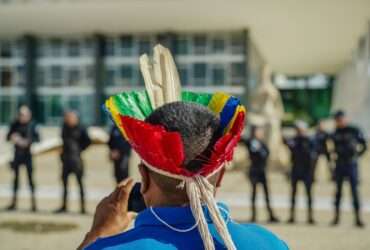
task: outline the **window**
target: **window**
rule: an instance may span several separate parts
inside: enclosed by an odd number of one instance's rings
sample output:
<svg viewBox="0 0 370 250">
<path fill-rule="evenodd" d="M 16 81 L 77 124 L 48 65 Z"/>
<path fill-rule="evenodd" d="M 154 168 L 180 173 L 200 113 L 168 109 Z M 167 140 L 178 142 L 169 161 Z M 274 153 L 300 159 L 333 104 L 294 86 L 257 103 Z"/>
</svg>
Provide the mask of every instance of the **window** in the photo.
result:
<svg viewBox="0 0 370 250">
<path fill-rule="evenodd" d="M 106 42 L 105 51 L 105 55 L 108 56 L 114 56 L 115 53 L 114 52 L 115 42 L 114 44 L 114 39 L 107 39 Z"/>
<path fill-rule="evenodd" d="M 139 41 L 138 45 L 139 47 L 139 53 L 140 55 L 146 53 L 150 54 L 151 50 L 152 50 L 151 45 L 150 39 L 148 38 L 141 38 Z"/>
<path fill-rule="evenodd" d="M 220 38 L 215 38 L 217 39 L 213 39 L 212 44 L 212 52 L 215 53 L 224 53 L 225 49 L 225 42 L 224 40 Z"/>
<path fill-rule="evenodd" d="M 133 54 L 133 40 L 131 36 L 122 36 L 120 40 L 121 44 L 122 55 L 124 55 L 128 56 Z"/>
<path fill-rule="evenodd" d="M 242 54 L 244 52 L 245 42 L 242 35 L 240 34 L 235 34 L 231 36 L 231 48 L 232 54 Z"/>
<path fill-rule="evenodd" d="M 80 51 L 80 46 L 78 41 L 69 41 L 68 44 L 68 55 L 72 57 L 76 57 L 80 55 L 81 54 Z"/>
<path fill-rule="evenodd" d="M 80 78 L 80 70 L 75 68 L 73 68 L 69 70 L 68 77 L 68 85 L 73 86 L 77 86 L 79 84 Z"/>
<path fill-rule="evenodd" d="M 45 84 L 45 73 L 43 69 L 44 68 L 38 68 L 36 77 L 37 81 L 37 84 L 41 86 L 44 86 Z"/>
<path fill-rule="evenodd" d="M 112 68 L 108 68 L 106 71 L 106 84 L 109 86 L 114 86 L 115 84 L 115 70 Z"/>
<path fill-rule="evenodd" d="M 189 71 L 187 67 L 185 66 L 187 65 L 179 65 L 178 70 L 179 68 L 179 75 L 181 84 L 185 86 L 188 85 L 189 85 Z"/>
<path fill-rule="evenodd" d="M 50 43 L 51 49 L 51 56 L 53 57 L 57 57 L 62 56 L 62 41 L 59 39 L 52 39 Z"/>
<path fill-rule="evenodd" d="M 237 84 L 235 85 L 242 84 L 245 74 L 246 69 L 245 68 L 245 64 L 243 63 L 232 63 L 231 66 L 231 70 L 232 84 Z"/>
<path fill-rule="evenodd" d="M 10 58 L 12 56 L 11 49 L 11 44 L 7 42 L 3 42 L 0 47 L 0 57 L 5 58 Z"/>
<path fill-rule="evenodd" d="M 20 86 L 24 86 L 25 84 L 25 67 L 24 65 L 20 65 L 16 67 L 16 71 L 18 72 L 16 74 L 17 78 L 17 85 Z"/>
<path fill-rule="evenodd" d="M 60 66 L 51 66 L 51 80 L 53 85 L 62 85 L 62 67 Z"/>
<path fill-rule="evenodd" d="M 205 54 L 207 51 L 207 39 L 205 35 L 198 35 L 194 36 L 193 40 L 194 54 Z"/>
<path fill-rule="evenodd" d="M 207 68 L 205 63 L 195 63 L 193 67 L 194 83 L 194 85 L 205 85 L 206 83 L 206 68 Z"/>
<path fill-rule="evenodd" d="M 176 43 L 176 53 L 179 55 L 185 55 L 189 54 L 188 41 L 186 38 L 180 38 L 182 39 L 178 39 Z"/>
<path fill-rule="evenodd" d="M 215 85 L 224 85 L 225 83 L 225 71 L 223 67 L 223 65 L 215 65 L 213 69 L 212 70 L 212 83 Z"/>
<path fill-rule="evenodd" d="M 123 84 L 128 85 L 130 85 L 132 82 L 133 70 L 131 65 L 122 65 L 121 68 L 121 78 L 123 82 Z"/>
<path fill-rule="evenodd" d="M 236 78 L 243 77 L 245 72 L 245 67 L 244 63 L 232 63 L 231 66 L 231 73 L 233 78 Z"/>
<path fill-rule="evenodd" d="M 2 68 L 0 72 L 0 79 L 1 87 L 11 87 L 12 85 L 12 74 L 10 69 L 8 68 Z"/>
</svg>

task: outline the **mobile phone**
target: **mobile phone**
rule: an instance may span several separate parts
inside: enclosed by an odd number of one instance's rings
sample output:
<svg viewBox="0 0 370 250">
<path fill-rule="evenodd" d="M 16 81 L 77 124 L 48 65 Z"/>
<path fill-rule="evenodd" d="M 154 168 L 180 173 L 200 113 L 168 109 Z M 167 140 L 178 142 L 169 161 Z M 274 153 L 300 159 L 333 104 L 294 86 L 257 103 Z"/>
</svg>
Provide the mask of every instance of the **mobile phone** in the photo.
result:
<svg viewBox="0 0 370 250">
<path fill-rule="evenodd" d="M 131 211 L 138 213 L 144 210 L 146 207 L 143 197 L 140 191 L 141 187 L 141 183 L 140 182 L 136 182 L 138 183 L 135 183 L 130 194 L 128 202 L 128 210 Z"/>
</svg>

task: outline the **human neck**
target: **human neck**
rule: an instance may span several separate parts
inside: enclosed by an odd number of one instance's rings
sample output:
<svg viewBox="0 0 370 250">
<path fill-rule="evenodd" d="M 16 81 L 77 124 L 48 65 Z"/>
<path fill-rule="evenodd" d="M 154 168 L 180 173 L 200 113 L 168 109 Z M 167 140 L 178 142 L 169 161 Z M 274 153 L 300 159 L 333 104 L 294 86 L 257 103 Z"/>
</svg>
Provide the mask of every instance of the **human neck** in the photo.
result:
<svg viewBox="0 0 370 250">
<path fill-rule="evenodd" d="M 160 194 L 159 194 L 155 196 L 149 199 L 148 198 L 147 205 L 149 207 L 177 207 L 188 206 L 189 204 L 189 202 L 187 198 L 175 197 L 171 197 Z"/>
</svg>

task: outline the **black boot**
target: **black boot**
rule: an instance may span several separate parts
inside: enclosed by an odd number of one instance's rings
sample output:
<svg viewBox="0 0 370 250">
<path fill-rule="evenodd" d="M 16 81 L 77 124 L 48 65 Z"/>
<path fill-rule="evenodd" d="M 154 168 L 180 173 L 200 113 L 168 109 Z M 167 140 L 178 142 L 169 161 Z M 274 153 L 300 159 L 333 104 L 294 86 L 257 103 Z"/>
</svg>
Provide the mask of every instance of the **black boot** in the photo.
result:
<svg viewBox="0 0 370 250">
<path fill-rule="evenodd" d="M 80 214 L 86 214 L 87 212 L 85 207 L 85 203 L 83 202 L 82 201 L 80 208 Z"/>
<path fill-rule="evenodd" d="M 280 222 L 278 218 L 276 217 L 275 216 L 270 206 L 268 206 L 269 219 L 268 222 L 271 223 L 276 223 Z"/>
<path fill-rule="evenodd" d="M 362 220 L 360 214 L 359 210 L 355 211 L 355 226 L 359 228 L 364 228 L 365 226 L 365 225 Z"/>
<path fill-rule="evenodd" d="M 60 208 L 55 210 L 54 213 L 66 213 L 67 211 L 67 207 L 66 203 L 65 204 L 64 202 Z"/>
<path fill-rule="evenodd" d="M 255 223 L 256 221 L 256 213 L 252 211 L 252 215 L 250 219 L 249 220 L 250 223 Z"/>
<path fill-rule="evenodd" d="M 287 222 L 287 223 L 292 224 L 296 223 L 295 222 L 295 212 L 294 208 L 291 208 L 290 213 L 290 217 L 288 221 Z"/>
<path fill-rule="evenodd" d="M 339 224 L 340 220 L 340 215 L 339 208 L 336 208 L 335 213 L 335 215 L 333 221 L 331 223 L 332 226 L 337 226 Z"/>
<path fill-rule="evenodd" d="M 37 208 L 35 196 L 32 192 L 31 201 L 31 210 L 32 212 L 36 212 L 37 210 Z"/>
<path fill-rule="evenodd" d="M 17 206 L 17 199 L 15 193 L 13 197 L 10 205 L 5 208 L 7 209 L 5 210 L 12 211 L 16 210 Z"/>
<path fill-rule="evenodd" d="M 279 219 L 272 214 L 271 214 L 268 221 L 270 223 L 278 223 L 281 221 Z"/>
<path fill-rule="evenodd" d="M 313 216 L 313 212 L 311 208 L 310 208 L 308 212 L 308 216 L 307 223 L 311 225 L 314 225 L 316 223 Z"/>
</svg>

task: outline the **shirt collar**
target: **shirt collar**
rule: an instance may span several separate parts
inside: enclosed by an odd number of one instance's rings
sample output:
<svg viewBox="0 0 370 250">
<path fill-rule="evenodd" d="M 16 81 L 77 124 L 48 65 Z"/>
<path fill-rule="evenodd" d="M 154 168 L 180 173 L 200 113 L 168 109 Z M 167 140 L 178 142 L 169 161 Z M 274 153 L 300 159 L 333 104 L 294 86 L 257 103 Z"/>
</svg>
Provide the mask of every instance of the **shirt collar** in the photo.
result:
<svg viewBox="0 0 370 250">
<path fill-rule="evenodd" d="M 169 224 L 174 225 L 183 225 L 194 224 L 195 220 L 193 216 L 191 211 L 190 206 L 185 206 L 181 207 L 153 207 L 152 209 L 159 218 Z M 156 218 L 150 208 L 148 208 L 141 212 L 140 212 L 135 221 L 135 227 L 146 226 L 163 226 L 162 222 Z M 217 203 L 222 216 L 226 220 L 229 216 L 229 209 L 226 205 L 222 203 Z M 203 210 L 208 223 L 212 223 L 208 209 L 203 205 Z"/>
</svg>

